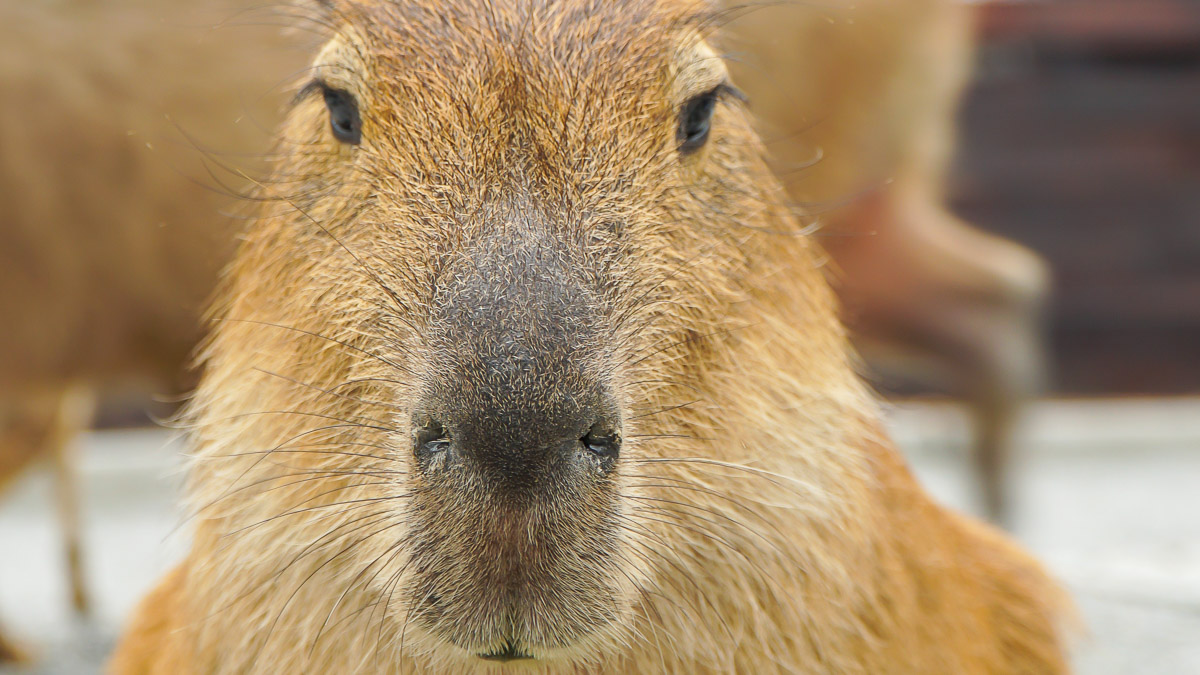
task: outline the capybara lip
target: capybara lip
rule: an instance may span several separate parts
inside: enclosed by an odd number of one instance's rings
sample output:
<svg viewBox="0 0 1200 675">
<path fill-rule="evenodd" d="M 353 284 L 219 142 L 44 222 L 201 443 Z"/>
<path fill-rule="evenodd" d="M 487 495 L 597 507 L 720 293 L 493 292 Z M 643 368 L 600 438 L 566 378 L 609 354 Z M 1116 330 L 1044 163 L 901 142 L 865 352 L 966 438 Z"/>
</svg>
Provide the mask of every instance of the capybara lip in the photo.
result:
<svg viewBox="0 0 1200 675">
<path fill-rule="evenodd" d="M 490 661 L 503 662 L 507 662 L 519 660 L 533 660 L 535 657 L 531 654 L 523 650 L 519 644 L 507 640 L 502 647 L 493 651 L 478 654 L 479 658 Z"/>
</svg>

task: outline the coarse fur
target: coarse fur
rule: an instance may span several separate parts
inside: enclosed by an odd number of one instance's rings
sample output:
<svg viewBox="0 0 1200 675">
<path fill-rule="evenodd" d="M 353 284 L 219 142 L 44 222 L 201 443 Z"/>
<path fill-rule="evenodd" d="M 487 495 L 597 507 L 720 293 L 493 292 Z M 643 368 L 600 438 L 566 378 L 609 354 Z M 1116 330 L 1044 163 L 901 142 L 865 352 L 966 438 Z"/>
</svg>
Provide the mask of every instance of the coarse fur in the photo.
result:
<svg viewBox="0 0 1200 675">
<path fill-rule="evenodd" d="M 326 88 L 350 93 L 362 111 L 361 145 L 336 141 L 318 88 L 306 87 L 285 121 L 278 174 L 262 186 L 263 212 L 250 226 L 218 298 L 202 382 L 192 406 L 194 544 L 185 561 L 143 602 L 111 664 L 115 673 L 368 672 L 578 672 L 1051 673 L 1066 670 L 1058 620 L 1063 596 L 1032 559 L 997 533 L 936 507 L 922 492 L 881 430 L 871 397 L 856 377 L 816 248 L 797 223 L 737 97 L 723 96 L 706 146 L 680 154 L 676 136 L 681 105 L 726 81 L 724 65 L 707 43 L 718 19 L 690 2 L 469 1 L 453 4 L 337 0 L 322 19 L 333 32 L 313 71 Z M 570 482 L 560 476 L 513 497 L 466 468 L 439 475 L 417 457 L 413 438 L 430 395 L 465 409 L 522 401 L 532 419 L 573 398 L 581 380 L 602 382 L 616 401 L 625 442 L 611 471 Z M 512 391 L 489 388 L 478 372 L 530 367 Z M 533 657 L 503 664 L 479 657 L 513 647 Z"/>
</svg>

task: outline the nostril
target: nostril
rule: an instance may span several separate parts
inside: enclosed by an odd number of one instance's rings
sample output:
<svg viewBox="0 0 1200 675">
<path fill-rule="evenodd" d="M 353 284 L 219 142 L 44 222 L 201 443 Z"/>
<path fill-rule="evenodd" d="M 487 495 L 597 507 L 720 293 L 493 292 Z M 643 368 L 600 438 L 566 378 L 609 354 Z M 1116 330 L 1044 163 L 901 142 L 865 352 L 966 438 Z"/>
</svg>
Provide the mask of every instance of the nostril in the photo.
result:
<svg viewBox="0 0 1200 675">
<path fill-rule="evenodd" d="M 620 436 L 616 429 L 604 422 L 596 422 L 580 440 L 589 451 L 603 460 L 615 460 L 619 454 L 621 442 Z"/>
<path fill-rule="evenodd" d="M 414 452 L 419 459 L 426 459 L 443 452 L 449 448 L 450 440 L 445 428 L 439 423 L 431 421 L 417 428 L 414 432 Z"/>
</svg>

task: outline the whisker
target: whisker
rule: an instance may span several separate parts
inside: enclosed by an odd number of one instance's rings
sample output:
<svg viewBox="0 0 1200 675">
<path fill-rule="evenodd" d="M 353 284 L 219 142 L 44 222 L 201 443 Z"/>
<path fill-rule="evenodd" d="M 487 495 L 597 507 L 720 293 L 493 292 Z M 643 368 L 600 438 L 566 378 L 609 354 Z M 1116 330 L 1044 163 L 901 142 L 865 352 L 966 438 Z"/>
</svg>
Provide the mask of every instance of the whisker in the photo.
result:
<svg viewBox="0 0 1200 675">
<path fill-rule="evenodd" d="M 397 523 L 392 523 L 345 547 L 338 553 L 324 561 L 311 572 L 291 593 L 280 609 L 263 639 L 264 646 L 270 639 L 279 620 L 287 608 L 307 583 L 328 565 L 368 539 L 394 527 Z M 297 558 L 292 561 L 296 562 Z M 290 567 L 291 563 L 286 567 Z"/>
<path fill-rule="evenodd" d="M 329 414 L 308 411 L 286 410 L 267 410 L 240 413 L 217 419 L 217 422 L 235 421 L 249 417 L 274 415 L 287 416 L 300 416 L 342 422 L 355 428 L 372 430 L 390 433 L 398 434 L 399 430 L 386 426 L 376 420 L 369 418 L 345 418 Z M 370 424 L 363 424 L 364 420 Z"/>
<path fill-rule="evenodd" d="M 286 447 L 293 442 L 311 434 L 340 429 L 360 429 L 362 425 L 350 424 L 339 424 L 337 425 L 328 425 L 307 430 L 294 435 L 265 453 L 242 472 L 230 485 L 226 492 L 219 496 L 196 513 L 185 519 L 176 529 L 189 522 L 197 515 L 228 496 L 229 491 L 234 489 L 249 472 L 255 469 L 275 450 Z"/>
<path fill-rule="evenodd" d="M 205 456 L 220 458 L 234 458 L 261 455 L 282 454 L 325 455 L 370 459 L 388 463 L 401 463 L 397 458 L 363 453 L 329 450 L 307 450 L 298 448 L 349 447 L 366 447 L 384 450 L 391 450 L 392 448 L 383 445 L 358 442 L 333 442 L 329 443 L 307 444 L 284 446 L 271 450 L 251 451 L 232 453 L 217 453 Z"/>
<path fill-rule="evenodd" d="M 345 400 L 371 406 L 380 407 L 390 410 L 398 411 L 403 408 L 392 403 L 373 401 L 354 397 L 339 393 L 330 389 L 326 389 L 307 382 L 304 382 L 294 378 L 255 366 L 251 369 L 261 373 L 279 378 L 296 385 L 330 395 Z"/>
<path fill-rule="evenodd" d="M 673 411 L 683 409 L 700 402 L 702 399 L 698 399 L 679 404 L 673 405 L 662 408 L 652 412 L 633 416 L 629 419 L 642 419 Z"/>
<path fill-rule="evenodd" d="M 393 561 L 397 555 L 402 553 L 401 542 L 398 542 L 385 550 L 354 576 L 339 596 L 329 611 L 317 633 L 309 652 L 310 657 L 334 613 L 341 604 L 346 596 L 358 583 L 363 576 L 386 556 L 388 560 L 371 578 L 364 583 L 368 584 L 376 578 L 380 571 Z M 407 563 L 400 569 L 407 567 Z"/>
<path fill-rule="evenodd" d="M 223 537 L 230 537 L 261 526 L 281 518 L 293 516 L 328 508 L 391 501 L 405 498 L 407 494 L 390 496 L 366 498 L 342 501 L 291 510 L 265 519 L 221 535 Z M 343 487 L 330 490 L 305 500 L 300 504 L 307 503 L 326 495 L 348 488 Z M 360 487 L 368 485 L 387 485 L 391 483 L 367 483 L 365 484 L 356 484 L 348 487 Z"/>
<path fill-rule="evenodd" d="M 307 336 L 325 340 L 352 350 L 384 364 L 400 372 L 406 372 L 405 368 L 394 362 L 350 343 L 320 334 L 312 331 L 308 331 L 297 327 L 259 320 L 224 317 L 213 319 L 217 322 L 244 323 L 258 325 L 296 332 Z"/>
</svg>

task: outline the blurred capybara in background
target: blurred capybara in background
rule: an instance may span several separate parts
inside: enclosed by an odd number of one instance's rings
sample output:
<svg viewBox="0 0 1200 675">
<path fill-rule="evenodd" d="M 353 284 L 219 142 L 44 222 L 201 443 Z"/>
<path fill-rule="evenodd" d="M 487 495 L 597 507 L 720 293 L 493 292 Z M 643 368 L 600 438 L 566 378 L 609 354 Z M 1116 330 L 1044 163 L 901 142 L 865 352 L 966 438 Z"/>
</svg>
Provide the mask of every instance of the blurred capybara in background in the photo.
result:
<svg viewBox="0 0 1200 675">
<path fill-rule="evenodd" d="M 133 386 L 148 392 L 178 392 L 184 384 L 181 367 L 200 334 L 199 312 L 234 244 L 235 225 L 220 213 L 234 202 L 208 171 L 209 164 L 231 190 L 245 190 L 249 182 L 217 166 L 259 167 L 278 116 L 282 82 L 305 65 L 301 51 L 287 49 L 303 36 L 284 36 L 278 26 L 239 12 L 241 3 L 207 0 L 197 3 L 150 0 L 61 1 L 0 3 L 0 298 L 0 488 L 34 457 L 55 455 L 76 605 L 82 610 L 87 604 L 79 562 L 79 541 L 66 448 L 77 431 L 90 425 L 95 392 Z"/>
<path fill-rule="evenodd" d="M 1062 596 L 1032 559 L 996 531 L 940 508 L 924 494 L 883 432 L 872 399 L 855 374 L 817 248 L 791 210 L 724 65 L 709 44 L 722 16 L 691 0 L 460 0 L 332 0 L 322 23 L 330 32 L 284 121 L 281 158 L 219 293 L 200 384 L 188 412 L 192 454 L 188 501 L 196 508 L 192 549 L 142 604 L 112 663 L 116 673 L 586 673 L 1057 673 L 1066 670 L 1057 621 Z"/>
<path fill-rule="evenodd" d="M 1021 404 L 1040 387 L 1044 363 L 1040 315 L 1049 280 L 1043 262 L 1032 252 L 966 224 L 946 209 L 945 174 L 953 149 L 955 109 L 970 66 L 971 9 L 959 0 L 857 0 L 853 2 L 767 2 L 738 13 L 730 25 L 729 66 L 748 95 L 776 169 L 793 199 L 821 211 L 818 238 L 832 259 L 831 275 L 857 346 L 874 369 L 939 387 L 967 398 L 974 422 L 974 456 L 986 513 L 998 522 L 1006 519 L 1004 471 L 1015 416 Z"/>
</svg>

